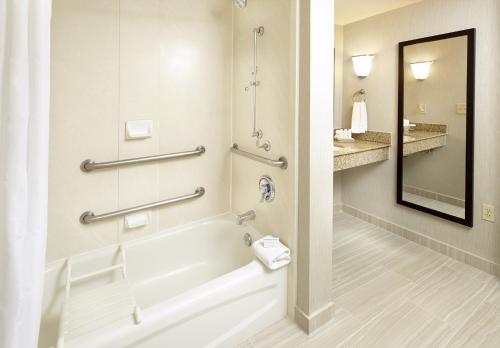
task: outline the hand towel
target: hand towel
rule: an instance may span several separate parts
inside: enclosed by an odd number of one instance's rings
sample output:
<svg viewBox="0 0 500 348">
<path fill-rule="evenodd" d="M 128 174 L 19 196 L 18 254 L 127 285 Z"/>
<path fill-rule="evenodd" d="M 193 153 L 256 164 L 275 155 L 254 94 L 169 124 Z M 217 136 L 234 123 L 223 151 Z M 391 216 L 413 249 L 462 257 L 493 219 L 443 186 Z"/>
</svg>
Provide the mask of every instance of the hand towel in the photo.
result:
<svg viewBox="0 0 500 348">
<path fill-rule="evenodd" d="M 278 242 L 276 247 L 268 248 L 264 248 L 263 244 L 263 240 L 272 236 L 267 236 L 263 238 L 256 241 L 252 244 L 252 249 L 254 253 L 261 262 L 267 267 L 271 270 L 276 270 L 289 264 L 291 260 L 290 249 L 288 248 L 279 241 Z"/>
<path fill-rule="evenodd" d="M 354 102 L 352 116 L 351 129 L 354 134 L 366 133 L 368 128 L 368 124 L 367 117 L 368 119 L 366 103 L 363 101 L 361 102 Z"/>
</svg>

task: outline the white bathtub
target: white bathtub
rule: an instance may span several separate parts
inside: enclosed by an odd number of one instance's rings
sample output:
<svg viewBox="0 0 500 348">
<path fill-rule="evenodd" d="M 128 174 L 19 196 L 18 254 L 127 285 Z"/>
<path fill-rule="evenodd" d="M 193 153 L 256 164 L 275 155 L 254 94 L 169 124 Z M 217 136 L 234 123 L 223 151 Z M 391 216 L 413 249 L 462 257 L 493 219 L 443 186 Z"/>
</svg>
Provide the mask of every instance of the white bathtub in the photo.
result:
<svg viewBox="0 0 500 348">
<path fill-rule="evenodd" d="M 249 226 L 237 226 L 233 215 L 227 214 L 159 233 L 152 236 L 125 243 L 127 274 L 133 286 L 137 302 L 142 310 L 142 322 L 136 326 L 130 317 L 116 321 L 84 335 L 65 341 L 65 348 L 122 347 L 158 348 L 163 347 L 231 347 L 286 316 L 286 268 L 271 272 L 264 268 L 254 257 L 249 247 L 244 244 L 243 237 L 248 231 L 255 240 L 260 235 Z M 57 328 L 64 289 L 65 269 L 63 262 L 56 262 L 47 266 L 44 312 L 39 346 L 43 348 L 54 346 L 57 339 Z M 74 274 L 90 272 L 117 262 L 116 246 L 80 255 L 73 268 Z M 111 281 L 109 275 L 86 282 L 73 290 L 83 292 Z"/>
</svg>

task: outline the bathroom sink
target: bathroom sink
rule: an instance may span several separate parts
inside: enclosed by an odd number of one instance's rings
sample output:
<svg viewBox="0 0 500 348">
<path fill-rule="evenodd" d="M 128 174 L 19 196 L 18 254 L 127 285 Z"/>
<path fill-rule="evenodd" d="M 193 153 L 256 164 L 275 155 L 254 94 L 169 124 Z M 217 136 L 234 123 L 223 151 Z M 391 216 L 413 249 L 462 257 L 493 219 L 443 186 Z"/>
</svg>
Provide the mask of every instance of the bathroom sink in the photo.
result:
<svg viewBox="0 0 500 348">
<path fill-rule="evenodd" d="M 403 142 L 409 142 L 414 141 L 417 139 L 415 138 L 410 136 L 406 136 L 406 134 L 403 139 Z"/>
</svg>

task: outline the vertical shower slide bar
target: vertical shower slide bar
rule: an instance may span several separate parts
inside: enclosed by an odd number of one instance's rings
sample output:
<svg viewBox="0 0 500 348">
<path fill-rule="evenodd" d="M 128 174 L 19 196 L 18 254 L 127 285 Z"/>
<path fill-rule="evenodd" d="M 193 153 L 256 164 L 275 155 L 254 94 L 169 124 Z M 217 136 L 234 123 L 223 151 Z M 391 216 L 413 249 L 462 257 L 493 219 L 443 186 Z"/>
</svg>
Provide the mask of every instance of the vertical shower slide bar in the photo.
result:
<svg viewBox="0 0 500 348">
<path fill-rule="evenodd" d="M 268 141 L 264 141 L 263 145 L 261 142 L 263 136 L 263 132 L 261 129 L 257 129 L 257 88 L 259 85 L 259 81 L 257 80 L 258 70 L 257 52 L 258 46 L 258 37 L 264 36 L 264 26 L 257 27 L 253 31 L 253 59 L 252 80 L 250 83 L 250 87 L 252 88 L 253 108 L 253 128 L 252 137 L 257 137 L 256 144 L 257 148 L 262 148 L 266 151 L 270 151 L 271 147 L 271 143 Z M 248 92 L 248 87 L 246 89 Z"/>
</svg>

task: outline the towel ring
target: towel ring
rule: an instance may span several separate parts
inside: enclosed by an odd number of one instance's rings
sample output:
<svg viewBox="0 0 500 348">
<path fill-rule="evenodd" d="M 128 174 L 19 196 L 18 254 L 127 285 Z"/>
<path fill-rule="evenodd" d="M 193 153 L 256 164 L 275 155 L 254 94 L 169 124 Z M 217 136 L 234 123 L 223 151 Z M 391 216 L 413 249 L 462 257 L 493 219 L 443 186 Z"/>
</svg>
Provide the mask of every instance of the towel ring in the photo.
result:
<svg viewBox="0 0 500 348">
<path fill-rule="evenodd" d="M 360 90 L 354 93 L 353 98 L 353 102 L 365 102 L 366 100 L 366 91 L 363 89 Z"/>
</svg>

